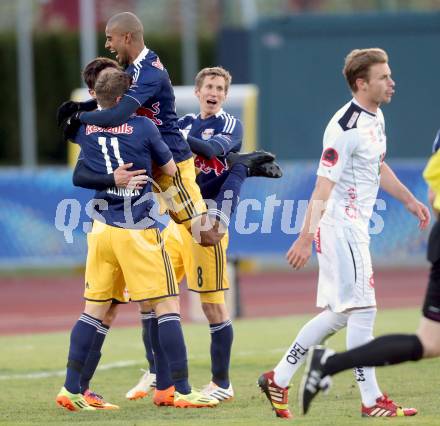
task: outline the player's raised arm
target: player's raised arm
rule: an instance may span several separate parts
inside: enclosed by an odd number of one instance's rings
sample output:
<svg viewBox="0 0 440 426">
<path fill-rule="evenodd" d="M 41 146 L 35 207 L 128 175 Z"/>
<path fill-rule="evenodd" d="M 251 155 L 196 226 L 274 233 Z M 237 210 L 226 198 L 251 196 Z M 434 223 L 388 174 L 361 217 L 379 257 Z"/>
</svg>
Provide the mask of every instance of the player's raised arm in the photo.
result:
<svg viewBox="0 0 440 426">
<path fill-rule="evenodd" d="M 382 189 L 404 204 L 407 210 L 419 219 L 419 229 L 426 229 L 430 222 L 430 215 L 429 208 L 418 200 L 409 190 L 397 177 L 389 166 L 384 161 L 381 166 L 381 170 L 380 185 Z"/>
<path fill-rule="evenodd" d="M 159 74 L 158 70 L 152 69 L 149 74 L 142 73 L 126 92 L 118 104 L 111 108 L 99 111 L 87 112 L 80 113 L 79 118 L 82 123 L 98 125 L 104 127 L 111 127 L 120 125 L 126 122 L 132 114 L 147 101 L 158 93 L 161 88 L 163 76 Z"/>
</svg>

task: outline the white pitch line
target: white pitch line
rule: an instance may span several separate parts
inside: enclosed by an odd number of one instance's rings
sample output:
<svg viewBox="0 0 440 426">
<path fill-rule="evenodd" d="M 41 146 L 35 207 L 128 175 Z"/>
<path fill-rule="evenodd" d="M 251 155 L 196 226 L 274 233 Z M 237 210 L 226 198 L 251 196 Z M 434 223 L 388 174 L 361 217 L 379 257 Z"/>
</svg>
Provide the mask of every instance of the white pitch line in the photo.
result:
<svg viewBox="0 0 440 426">
<path fill-rule="evenodd" d="M 63 376 L 66 374 L 66 370 L 58 370 L 56 371 L 39 372 L 31 373 L 20 374 L 4 375 L 0 375 L 0 380 L 25 379 L 36 379 L 54 377 Z M 122 368 L 131 366 L 135 365 L 139 365 L 143 362 L 132 360 L 128 360 L 124 361 L 119 361 L 112 363 L 102 365 L 97 368 L 99 370 L 109 370 L 117 368 Z"/>
<path fill-rule="evenodd" d="M 0 381 L 8 380 L 23 379 L 38 379 L 63 376 L 67 373 L 65 369 L 63 370 L 19 374 L 4 375 L 0 375 Z M 126 360 L 124 361 L 119 361 L 98 366 L 96 369 L 102 371 L 128 367 L 145 364 L 145 360 Z M 242 352 L 233 353 L 233 357 L 243 357 L 256 355 L 260 352 L 254 351 L 240 351 Z M 208 359 L 207 356 L 189 356 L 189 360 L 193 360 Z M 277 353 L 284 352 L 286 349 L 276 348 L 266 352 L 271 353 Z"/>
</svg>

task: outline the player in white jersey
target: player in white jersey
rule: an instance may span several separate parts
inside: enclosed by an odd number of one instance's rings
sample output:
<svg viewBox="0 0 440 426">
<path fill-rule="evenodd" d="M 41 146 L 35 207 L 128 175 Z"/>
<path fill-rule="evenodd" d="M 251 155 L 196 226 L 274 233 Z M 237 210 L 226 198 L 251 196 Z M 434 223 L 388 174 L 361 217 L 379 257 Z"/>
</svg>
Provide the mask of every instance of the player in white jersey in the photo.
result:
<svg viewBox="0 0 440 426">
<path fill-rule="evenodd" d="M 335 183 L 315 237 L 316 249 L 319 261 L 319 280 L 317 302 L 317 307 L 328 308 L 335 312 L 342 312 L 349 308 L 372 306 L 376 306 L 373 274 L 369 250 L 369 238 L 368 227 L 380 184 L 380 170 L 383 164 L 386 151 L 386 143 L 385 126 L 382 111 L 378 108 L 375 114 L 361 107 L 355 97 L 340 109 L 330 121 L 324 133 L 323 152 L 317 175 Z M 335 291 L 334 283 L 338 283 L 338 291 Z"/>
<path fill-rule="evenodd" d="M 287 253 L 288 262 L 296 270 L 302 268 L 310 258 L 314 239 L 319 263 L 319 276 L 317 305 L 325 310 L 305 324 L 274 370 L 261 374 L 258 384 L 269 400 L 278 417 L 288 418 L 293 417 L 288 407 L 288 384 L 302 363 L 309 348 L 347 326 L 346 348 L 356 347 L 371 341 L 376 309 L 373 274 L 369 249 L 368 227 L 379 186 L 406 206 L 408 211 L 418 218 L 421 230 L 428 226 L 430 218 L 429 210 L 403 185 L 384 161 L 386 150 L 386 140 L 384 118 L 379 106 L 383 103 L 389 103 L 394 92 L 395 83 L 392 79 L 386 52 L 380 48 L 353 50 L 346 58 L 343 72 L 353 94 L 353 99 L 341 108 L 331 119 L 324 133 L 323 150 L 317 174 L 317 181 L 309 203 L 302 231 Z M 411 416 L 417 413 L 416 409 L 401 408 L 381 392 L 376 380 L 374 368 L 364 368 L 360 366 L 354 370 L 362 398 L 361 414 L 365 417 L 378 416 Z"/>
</svg>

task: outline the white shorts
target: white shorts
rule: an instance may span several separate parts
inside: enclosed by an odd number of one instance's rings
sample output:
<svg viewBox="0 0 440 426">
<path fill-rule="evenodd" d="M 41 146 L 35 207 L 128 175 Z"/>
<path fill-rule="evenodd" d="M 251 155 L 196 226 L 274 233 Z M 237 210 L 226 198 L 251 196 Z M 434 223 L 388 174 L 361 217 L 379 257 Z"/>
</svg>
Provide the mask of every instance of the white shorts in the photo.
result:
<svg viewBox="0 0 440 426">
<path fill-rule="evenodd" d="M 376 302 L 371 258 L 369 250 L 369 242 L 364 242 L 355 237 L 355 231 L 349 227 L 335 226 L 325 224 L 321 224 L 315 239 L 316 248 L 319 265 L 319 278 L 317 296 L 317 307 L 328 308 L 335 312 L 343 312 L 348 309 L 371 306 L 376 306 Z"/>
</svg>

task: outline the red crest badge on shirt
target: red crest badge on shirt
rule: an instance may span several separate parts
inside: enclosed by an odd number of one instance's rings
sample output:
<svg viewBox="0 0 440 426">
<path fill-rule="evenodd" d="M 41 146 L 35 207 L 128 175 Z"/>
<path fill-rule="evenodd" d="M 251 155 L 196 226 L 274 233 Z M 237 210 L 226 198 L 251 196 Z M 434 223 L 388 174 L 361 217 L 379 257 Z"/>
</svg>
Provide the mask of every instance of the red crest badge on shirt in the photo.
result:
<svg viewBox="0 0 440 426">
<path fill-rule="evenodd" d="M 321 162 L 324 166 L 328 167 L 332 167 L 337 163 L 339 156 L 337 151 L 333 148 L 327 148 L 323 153 L 321 160 Z"/>
</svg>

